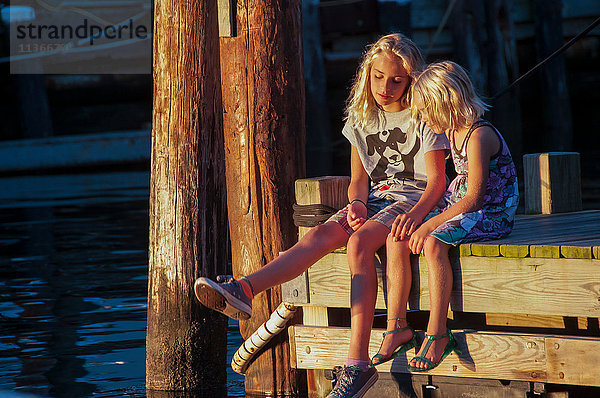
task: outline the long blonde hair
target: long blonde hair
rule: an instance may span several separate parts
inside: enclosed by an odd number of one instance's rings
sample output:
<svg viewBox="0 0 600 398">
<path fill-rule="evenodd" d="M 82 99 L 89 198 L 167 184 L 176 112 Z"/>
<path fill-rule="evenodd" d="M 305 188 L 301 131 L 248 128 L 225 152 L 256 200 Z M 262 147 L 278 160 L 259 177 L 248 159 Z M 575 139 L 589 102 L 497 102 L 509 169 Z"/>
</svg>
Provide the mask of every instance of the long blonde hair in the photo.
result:
<svg viewBox="0 0 600 398">
<path fill-rule="evenodd" d="M 345 115 L 345 120 L 350 122 L 353 127 L 361 128 L 378 121 L 378 107 L 372 95 L 370 85 L 370 73 L 373 62 L 375 58 L 383 53 L 391 54 L 397 56 L 406 72 L 412 81 L 423 69 L 425 64 L 420 51 L 416 45 L 409 39 L 405 36 L 399 33 L 394 33 L 383 36 L 375 43 L 370 46 L 364 55 L 357 73 L 348 99 L 346 104 Z M 405 106 L 409 105 L 407 96 L 411 87 L 407 87 L 405 94 L 401 100 Z"/>
<path fill-rule="evenodd" d="M 418 93 L 424 105 L 422 112 L 426 113 L 429 122 L 433 125 L 445 129 L 453 129 L 469 127 L 482 116 L 489 107 L 477 94 L 467 73 L 460 65 L 450 61 L 445 61 L 431 64 L 415 79 L 411 88 L 411 95 L 412 99 Z M 420 119 L 420 112 L 413 102 L 411 106 L 411 120 L 417 123 Z"/>
</svg>

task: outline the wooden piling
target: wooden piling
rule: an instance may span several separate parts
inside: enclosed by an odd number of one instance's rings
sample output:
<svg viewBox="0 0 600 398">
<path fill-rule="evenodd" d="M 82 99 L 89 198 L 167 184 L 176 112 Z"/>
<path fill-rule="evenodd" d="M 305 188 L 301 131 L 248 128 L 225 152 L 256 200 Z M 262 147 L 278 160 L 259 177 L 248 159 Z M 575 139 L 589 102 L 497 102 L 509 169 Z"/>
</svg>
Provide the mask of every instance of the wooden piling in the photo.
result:
<svg viewBox="0 0 600 398">
<path fill-rule="evenodd" d="M 295 242 L 296 232 L 292 217 L 292 205 L 294 201 L 294 180 L 304 175 L 304 90 L 301 37 L 301 4 L 299 0 L 241 0 L 237 2 L 235 36 L 220 38 L 227 183 L 227 194 L 233 270 L 235 276 L 245 275 L 257 270 Z M 296 373 L 290 367 L 287 333 L 282 333 L 274 338 L 256 358 L 246 371 L 245 386 L 247 395 L 283 396 L 296 394 Z M 253 302 L 253 315 L 249 321 L 240 322 L 241 335 L 246 338 L 263 323 L 281 302 L 280 288 L 276 287 L 257 295 Z"/>
<path fill-rule="evenodd" d="M 224 145 L 223 140 L 216 0 L 201 0 L 194 2 L 169 1 L 155 1 L 153 70 L 154 78 L 152 149 L 151 162 L 148 307 L 146 386 L 148 390 L 198 391 L 203 396 L 222 396 L 226 394 L 226 317 L 205 308 L 194 298 L 193 281 L 200 276 L 214 277 L 226 272 L 227 254 L 226 187 L 224 169 Z"/>
<path fill-rule="evenodd" d="M 326 89 L 327 89 L 321 41 L 319 0 L 302 0 L 303 43 L 304 67 L 306 98 L 306 158 L 311 160 L 306 164 L 308 176 L 326 175 L 330 173 L 332 167 L 331 128 Z"/>
<path fill-rule="evenodd" d="M 543 129 L 546 135 L 542 140 L 544 144 L 543 150 L 560 151 L 572 150 L 573 144 L 573 132 L 570 101 L 566 72 L 565 55 L 560 55 L 540 69 L 541 93 L 540 97 L 543 105 L 544 121 Z M 562 0 L 533 0 L 533 16 L 535 28 L 535 41 L 538 62 L 542 60 L 564 44 L 562 24 Z"/>
<path fill-rule="evenodd" d="M 479 94 L 485 98 L 494 95 L 502 90 L 518 77 L 518 61 L 513 21 L 510 13 L 511 5 L 511 0 L 487 0 L 483 1 L 465 0 L 457 0 L 452 13 L 451 24 L 456 60 L 467 68 L 471 79 Z M 518 89 L 514 89 L 490 103 L 491 109 L 485 116 L 496 126 L 506 139 L 514 158 L 520 160 L 522 151 L 521 120 Z"/>
<path fill-rule="evenodd" d="M 515 30 L 513 18 L 511 14 L 513 0 L 486 0 L 486 27 L 488 40 L 486 47 L 487 67 L 488 71 L 486 95 L 490 96 L 498 93 L 519 77 L 519 69 Z M 522 169 L 519 161 L 522 156 L 522 136 L 520 100 L 519 88 L 517 86 L 495 100 L 490 104 L 492 107 L 486 116 L 499 130 L 507 142 L 518 169 Z"/>
<path fill-rule="evenodd" d="M 548 214 L 578 211 L 582 209 L 580 169 L 580 157 L 578 152 L 550 152 L 552 153 L 528 154 L 523 156 L 525 190 L 524 194 L 525 210 L 527 214 Z"/>
</svg>

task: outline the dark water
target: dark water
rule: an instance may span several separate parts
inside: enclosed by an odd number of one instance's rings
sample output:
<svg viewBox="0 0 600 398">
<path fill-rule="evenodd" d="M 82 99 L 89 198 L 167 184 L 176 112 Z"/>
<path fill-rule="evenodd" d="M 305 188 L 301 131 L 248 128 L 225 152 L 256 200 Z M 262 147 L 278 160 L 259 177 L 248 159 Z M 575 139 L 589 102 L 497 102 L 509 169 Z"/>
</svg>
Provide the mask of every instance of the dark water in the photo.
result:
<svg viewBox="0 0 600 398">
<path fill-rule="evenodd" d="M 148 172 L 113 173 L 0 178 L 0 397 L 145 397 L 145 335 L 146 327 L 148 256 Z M 227 362 L 229 396 L 244 396 L 243 377 L 232 372 Z M 236 323 L 230 322 L 228 336 L 228 361 L 241 342 Z"/>
</svg>

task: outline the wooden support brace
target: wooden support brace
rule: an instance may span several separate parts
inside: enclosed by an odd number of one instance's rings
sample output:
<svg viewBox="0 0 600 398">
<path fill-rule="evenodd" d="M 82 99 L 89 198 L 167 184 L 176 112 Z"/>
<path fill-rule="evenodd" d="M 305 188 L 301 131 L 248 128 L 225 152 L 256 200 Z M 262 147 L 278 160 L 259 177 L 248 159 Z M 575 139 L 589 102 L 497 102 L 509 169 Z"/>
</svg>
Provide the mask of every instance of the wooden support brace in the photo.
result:
<svg viewBox="0 0 600 398">
<path fill-rule="evenodd" d="M 330 381 L 326 379 L 324 369 L 315 369 L 307 369 L 307 375 L 308 393 L 310 398 L 317 398 L 324 397 L 331 391 L 332 385 Z M 303 321 L 304 325 L 322 326 L 327 327 L 328 325 L 328 316 L 326 307 L 314 306 L 305 306 L 303 309 Z M 296 356 L 296 365 L 298 365 L 297 358 Z M 296 348 L 296 352 L 298 355 L 297 346 Z M 290 331 L 290 337 L 292 332 Z"/>
</svg>

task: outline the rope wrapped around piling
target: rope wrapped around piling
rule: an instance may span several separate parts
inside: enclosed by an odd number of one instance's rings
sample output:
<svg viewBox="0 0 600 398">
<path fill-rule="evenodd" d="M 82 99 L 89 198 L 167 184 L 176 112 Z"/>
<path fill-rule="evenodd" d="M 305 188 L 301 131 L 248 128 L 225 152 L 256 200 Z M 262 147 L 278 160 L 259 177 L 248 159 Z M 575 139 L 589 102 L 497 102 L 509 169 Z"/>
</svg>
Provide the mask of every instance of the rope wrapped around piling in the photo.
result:
<svg viewBox="0 0 600 398">
<path fill-rule="evenodd" d="M 295 306 L 289 303 L 283 302 L 278 307 L 271 315 L 271 317 L 264 323 L 241 345 L 232 358 L 231 366 L 234 371 L 240 374 L 244 374 L 251 360 L 257 352 L 271 340 L 276 335 L 284 329 L 287 322 L 294 314 L 296 310 Z"/>
<path fill-rule="evenodd" d="M 293 218 L 295 226 L 308 227 L 313 227 L 327 221 L 333 214 L 337 213 L 338 210 L 332 207 L 326 205 L 320 204 L 303 205 L 293 204 Z"/>
</svg>

